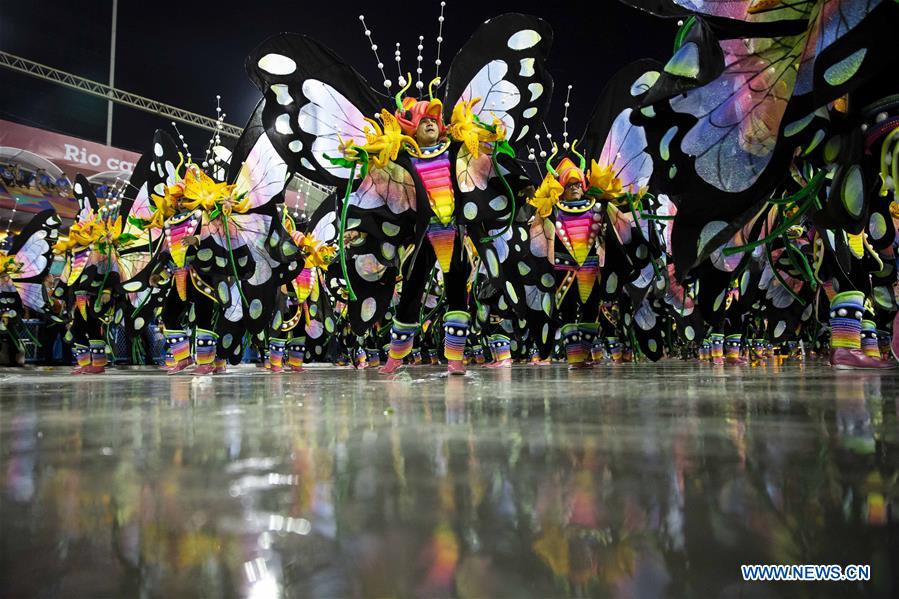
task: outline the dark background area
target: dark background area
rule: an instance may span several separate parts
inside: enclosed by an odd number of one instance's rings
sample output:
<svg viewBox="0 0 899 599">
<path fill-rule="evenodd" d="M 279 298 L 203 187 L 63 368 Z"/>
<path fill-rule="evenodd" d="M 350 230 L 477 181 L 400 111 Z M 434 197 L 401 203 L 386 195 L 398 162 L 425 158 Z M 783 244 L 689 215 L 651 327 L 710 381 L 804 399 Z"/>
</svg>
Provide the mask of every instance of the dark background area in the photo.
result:
<svg viewBox="0 0 899 599">
<path fill-rule="evenodd" d="M 268 36 L 286 30 L 315 36 L 343 57 L 380 89 L 382 80 L 358 16 L 364 13 L 388 76 L 396 83 L 395 42 L 401 42 L 404 71 L 414 71 L 418 35 L 424 35 L 424 81 L 433 77 L 440 1 L 410 2 L 292 2 L 261 0 L 233 6 L 220 2 L 184 2 L 119 0 L 115 87 L 214 118 L 216 94 L 220 94 L 227 122 L 243 126 L 259 96 L 247 77 L 243 65 L 249 51 Z M 613 0 L 596 0 L 589 9 L 582 2 L 478 2 L 449 0 L 445 9 L 441 74 L 445 74 L 451 59 L 482 21 L 507 11 L 535 14 L 549 21 L 556 33 L 549 64 L 557 86 L 548 123 L 553 131 L 560 131 L 566 85 L 573 85 L 569 127 L 574 137 L 582 130 L 605 81 L 626 63 L 644 57 L 669 58 L 677 23 L 652 17 Z M 108 82 L 112 0 L 0 0 L 0 50 L 103 83 Z M 0 68 L 0 118 L 105 143 L 106 101 L 16 72 Z M 154 129 L 168 127 L 168 119 L 117 104 L 114 110 L 112 145 L 140 152 L 148 149 Z M 209 134 L 193 127 L 178 124 L 193 148 L 205 147 Z"/>
</svg>

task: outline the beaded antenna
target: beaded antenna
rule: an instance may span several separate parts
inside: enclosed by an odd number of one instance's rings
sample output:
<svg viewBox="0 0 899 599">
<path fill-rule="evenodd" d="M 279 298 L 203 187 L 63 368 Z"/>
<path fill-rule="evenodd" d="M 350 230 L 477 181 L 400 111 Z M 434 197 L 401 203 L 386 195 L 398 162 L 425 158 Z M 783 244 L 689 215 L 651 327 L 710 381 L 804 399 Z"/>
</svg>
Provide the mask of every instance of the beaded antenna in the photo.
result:
<svg viewBox="0 0 899 599">
<path fill-rule="evenodd" d="M 397 68 L 398 76 L 397 80 L 399 87 L 405 87 L 407 82 L 403 74 L 401 62 L 401 55 L 400 42 L 396 42 L 395 56 L 395 60 Z"/>
<path fill-rule="evenodd" d="M 417 79 L 415 86 L 420 92 L 424 88 L 424 84 L 421 77 L 423 72 L 422 66 L 422 62 L 423 58 L 422 52 L 424 48 L 423 44 L 424 36 L 420 35 L 417 47 L 417 51 L 418 51 L 416 59 L 417 61 L 417 65 L 416 69 Z"/>
<path fill-rule="evenodd" d="M 192 156 L 187 143 L 183 134 L 179 130 L 176 122 L 172 121 L 171 124 L 175 130 L 181 143 L 181 144 L 185 151 L 185 157 L 188 162 L 190 161 Z"/>
<path fill-rule="evenodd" d="M 566 150 L 570 148 L 570 144 L 568 140 L 568 120 L 569 122 L 568 114 L 570 103 L 570 99 L 571 91 L 573 86 L 569 84 L 567 90 L 564 106 L 563 127 L 563 148 Z"/>
<path fill-rule="evenodd" d="M 542 159 L 546 159 L 547 153 L 542 146 L 541 137 L 539 133 L 534 134 L 534 139 L 537 144 L 539 151 L 539 157 Z"/>
<path fill-rule="evenodd" d="M 528 153 L 527 160 L 534 163 L 536 166 L 541 178 L 543 177 L 543 171 L 541 167 L 541 162 L 537 161 L 537 157 L 535 149 L 531 146 L 527 146 Z"/>
<path fill-rule="evenodd" d="M 438 27 L 437 46 L 437 50 L 435 64 L 435 79 L 439 81 L 440 79 L 440 67 L 442 63 L 440 56 L 441 56 L 441 48 L 443 40 L 443 26 L 445 19 L 444 12 L 446 4 L 446 1 L 440 1 L 440 13 L 438 20 L 439 25 Z"/>
<path fill-rule="evenodd" d="M 215 130 L 207 146 L 202 166 L 205 169 L 220 161 L 219 157 L 214 154 L 214 147 L 221 144 L 221 139 L 220 135 L 226 115 L 222 110 L 220 102 L 221 96 L 216 94 L 216 110 L 217 116 L 216 121 Z"/>
<path fill-rule="evenodd" d="M 359 15 L 359 19 L 363 27 L 364 33 L 368 40 L 371 49 L 375 57 L 377 66 L 383 78 L 383 84 L 385 88 L 389 90 L 392 85 L 392 81 L 388 78 L 384 69 L 384 64 L 381 60 L 378 53 L 378 46 L 374 42 L 372 36 L 372 32 L 365 22 L 365 15 Z"/>
</svg>

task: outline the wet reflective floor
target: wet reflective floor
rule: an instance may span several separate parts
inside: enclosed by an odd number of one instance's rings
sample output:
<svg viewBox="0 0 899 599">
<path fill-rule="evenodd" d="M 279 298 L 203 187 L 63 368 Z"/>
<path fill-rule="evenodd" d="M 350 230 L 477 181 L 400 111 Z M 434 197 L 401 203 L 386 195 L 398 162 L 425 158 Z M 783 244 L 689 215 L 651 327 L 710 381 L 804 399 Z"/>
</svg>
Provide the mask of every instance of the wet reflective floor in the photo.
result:
<svg viewBox="0 0 899 599">
<path fill-rule="evenodd" d="M 815 596 L 896 596 L 899 588 L 899 374 L 836 372 L 817 364 L 723 368 L 671 361 L 569 372 L 562 366 L 470 371 L 466 377 L 445 378 L 435 367 L 413 368 L 389 380 L 370 371 L 315 367 L 300 375 L 270 375 L 249 366 L 227 376 L 196 378 L 130 370 L 76 378 L 63 373 L 4 370 L 0 380 L 0 597 L 193 596 L 312 597 Z M 743 583 L 739 568 L 745 563 L 871 565 L 870 583 Z"/>
</svg>

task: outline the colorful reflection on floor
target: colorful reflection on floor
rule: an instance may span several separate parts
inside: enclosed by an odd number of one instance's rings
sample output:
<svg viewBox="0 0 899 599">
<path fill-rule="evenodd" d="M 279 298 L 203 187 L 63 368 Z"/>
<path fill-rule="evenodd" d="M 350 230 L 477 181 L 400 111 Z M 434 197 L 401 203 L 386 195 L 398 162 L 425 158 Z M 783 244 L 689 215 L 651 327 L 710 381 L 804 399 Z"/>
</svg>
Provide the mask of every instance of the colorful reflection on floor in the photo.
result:
<svg viewBox="0 0 899 599">
<path fill-rule="evenodd" d="M 466 377 L 447 378 L 431 367 L 412 369 L 388 381 L 373 372 L 318 368 L 299 375 L 269 375 L 251 368 L 221 377 L 196 379 L 131 370 L 80 379 L 60 373 L 7 371 L 0 374 L 0 587 L 2 596 L 124 596 L 535 597 L 578 596 L 896 595 L 899 584 L 899 413 L 899 375 L 831 371 L 820 365 L 721 369 L 678 361 L 571 373 L 560 366 L 471 371 Z M 742 583 L 741 563 L 871 564 L 871 583 Z"/>
</svg>

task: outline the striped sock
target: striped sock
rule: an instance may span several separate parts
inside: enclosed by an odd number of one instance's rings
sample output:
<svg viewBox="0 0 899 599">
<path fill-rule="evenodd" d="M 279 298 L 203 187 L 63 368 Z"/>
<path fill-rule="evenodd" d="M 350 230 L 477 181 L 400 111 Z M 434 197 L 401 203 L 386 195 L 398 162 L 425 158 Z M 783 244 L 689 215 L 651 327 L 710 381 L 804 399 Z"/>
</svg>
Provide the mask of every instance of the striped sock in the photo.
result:
<svg viewBox="0 0 899 599">
<path fill-rule="evenodd" d="M 875 323 L 869 320 L 861 320 L 861 347 L 865 355 L 874 358 L 881 358 L 878 340 L 878 336 Z"/>
<path fill-rule="evenodd" d="M 725 342 L 725 347 L 726 357 L 729 359 L 739 359 L 742 342 L 742 334 L 733 334 L 727 336 Z"/>
<path fill-rule="evenodd" d="M 108 358 L 106 350 L 106 343 L 102 340 L 89 340 L 91 365 L 97 367 L 105 367 L 108 363 Z"/>
<path fill-rule="evenodd" d="M 173 359 L 173 365 L 183 360 L 189 359 L 190 355 L 190 343 L 189 336 L 185 330 L 178 330 L 166 329 L 165 334 L 165 339 L 167 348 Z"/>
<path fill-rule="evenodd" d="M 380 354 L 379 349 L 375 348 L 366 350 L 367 356 L 367 362 L 369 367 L 379 367 L 381 362 L 380 358 Z"/>
<path fill-rule="evenodd" d="M 465 346 L 469 330 L 470 315 L 466 312 L 462 311 L 450 311 L 445 314 L 444 321 L 444 330 L 445 334 L 444 345 L 444 355 L 448 361 L 461 361 L 464 356 Z"/>
<path fill-rule="evenodd" d="M 196 362 L 198 366 L 202 366 L 213 365 L 215 360 L 216 354 L 217 335 L 210 331 L 197 328 L 195 332 L 195 346 Z"/>
<path fill-rule="evenodd" d="M 569 365 L 578 365 L 583 364 L 586 360 L 586 349 L 583 342 L 582 334 L 579 327 L 576 323 L 570 323 L 563 326 L 560 331 L 563 341 L 565 347 L 566 355 Z"/>
<path fill-rule="evenodd" d="M 420 348 L 414 347 L 411 353 L 411 360 L 412 364 L 416 365 L 420 365 L 422 362 L 422 354 Z"/>
<path fill-rule="evenodd" d="M 608 337 L 606 338 L 609 354 L 613 362 L 617 362 L 621 361 L 623 353 L 622 346 L 618 338 L 613 336 L 614 337 Z"/>
<path fill-rule="evenodd" d="M 287 347 L 288 366 L 294 369 L 302 368 L 304 361 L 305 353 L 306 349 L 305 345 L 306 337 L 299 337 L 293 339 L 288 342 Z"/>
<path fill-rule="evenodd" d="M 391 339 L 388 354 L 391 359 L 395 359 L 402 360 L 411 352 L 415 334 L 418 328 L 418 324 L 406 324 L 394 319 L 390 335 Z"/>
<path fill-rule="evenodd" d="M 849 291 L 836 294 L 832 299 L 830 309 L 831 341 L 831 348 L 861 349 L 861 324 L 864 308 L 864 293 L 856 291 Z"/>
<path fill-rule="evenodd" d="M 286 340 L 284 339 L 278 339 L 272 338 L 269 343 L 269 360 L 272 367 L 280 369 L 283 367 L 283 362 Z"/>
<path fill-rule="evenodd" d="M 585 355 L 589 355 L 591 361 L 600 361 L 594 358 L 594 354 L 595 342 L 597 338 L 599 327 L 599 323 L 579 323 L 579 329 L 581 333 L 583 346 L 585 351 Z"/>
<path fill-rule="evenodd" d="M 472 352 L 475 362 L 480 365 L 485 363 L 486 359 L 484 351 L 483 346 L 478 344 L 472 348 Z"/>
<path fill-rule="evenodd" d="M 710 335 L 711 345 L 711 355 L 712 359 L 721 358 L 723 359 L 724 355 L 724 335 L 717 333 L 713 333 Z"/>
<path fill-rule="evenodd" d="M 488 344 L 493 357 L 494 361 L 499 362 L 505 360 L 511 360 L 511 341 L 507 336 L 501 335 L 491 335 Z"/>
<path fill-rule="evenodd" d="M 698 351 L 698 355 L 700 360 L 706 360 L 710 359 L 711 353 L 711 345 L 710 341 L 706 338 L 701 344 Z"/>
<path fill-rule="evenodd" d="M 73 352 L 77 366 L 82 368 L 91 365 L 91 351 L 89 347 L 81 344 L 74 344 Z"/>
</svg>

